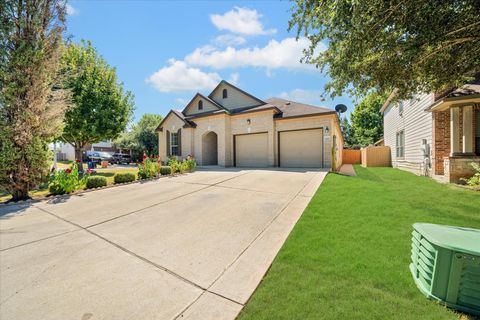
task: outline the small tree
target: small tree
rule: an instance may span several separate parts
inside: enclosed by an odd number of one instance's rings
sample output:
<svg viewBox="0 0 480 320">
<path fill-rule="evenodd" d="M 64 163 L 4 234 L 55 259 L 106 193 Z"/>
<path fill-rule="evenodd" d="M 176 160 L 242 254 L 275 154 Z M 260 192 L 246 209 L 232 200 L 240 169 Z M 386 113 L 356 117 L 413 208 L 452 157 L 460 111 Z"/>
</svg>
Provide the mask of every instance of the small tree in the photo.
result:
<svg viewBox="0 0 480 320">
<path fill-rule="evenodd" d="M 133 111 L 133 96 L 129 91 L 124 92 L 123 85 L 119 83 L 115 69 L 109 66 L 103 58 L 99 56 L 97 52 L 90 42 L 83 42 L 79 45 L 73 44 L 68 45 L 62 59 L 62 71 L 68 75 L 67 86 L 72 90 L 74 106 L 65 113 L 65 126 L 60 139 L 74 146 L 76 159 L 82 161 L 83 150 L 86 145 L 99 142 L 103 140 L 117 138 L 120 133 L 124 131 Z"/>
<path fill-rule="evenodd" d="M 162 120 L 162 116 L 154 114 L 144 114 L 141 118 L 138 123 L 132 126 L 131 130 L 125 132 L 115 141 L 115 145 L 123 148 L 127 148 L 131 150 L 135 158 L 140 157 L 145 152 L 150 155 L 158 155 L 158 136 L 155 131 Z"/>
<path fill-rule="evenodd" d="M 385 101 L 385 97 L 376 93 L 369 93 L 360 103 L 356 105 L 354 110 L 351 115 L 351 119 L 353 134 L 353 138 L 358 146 L 364 147 L 374 143 L 383 136 L 383 116 L 379 111 Z"/>
<path fill-rule="evenodd" d="M 0 187 L 11 193 L 14 201 L 28 198 L 28 193 L 31 188 L 44 181 L 48 174 L 50 155 L 47 143 L 57 134 L 61 126 L 64 112 L 69 100 L 69 94 L 59 86 L 58 70 L 62 45 L 62 35 L 65 19 L 65 2 L 58 0 L 19 0 L 15 1 L 0 1 Z"/>
</svg>

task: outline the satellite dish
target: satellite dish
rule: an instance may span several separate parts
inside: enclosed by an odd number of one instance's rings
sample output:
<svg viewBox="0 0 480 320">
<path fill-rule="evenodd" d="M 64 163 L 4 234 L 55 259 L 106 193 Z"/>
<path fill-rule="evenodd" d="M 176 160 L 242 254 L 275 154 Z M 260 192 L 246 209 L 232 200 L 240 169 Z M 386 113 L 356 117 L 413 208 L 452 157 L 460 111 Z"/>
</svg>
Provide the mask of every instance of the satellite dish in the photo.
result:
<svg viewBox="0 0 480 320">
<path fill-rule="evenodd" d="M 335 106 L 335 108 L 336 112 L 340 114 L 341 113 L 343 113 L 347 111 L 347 106 L 346 106 L 343 104 L 339 104 Z"/>
</svg>

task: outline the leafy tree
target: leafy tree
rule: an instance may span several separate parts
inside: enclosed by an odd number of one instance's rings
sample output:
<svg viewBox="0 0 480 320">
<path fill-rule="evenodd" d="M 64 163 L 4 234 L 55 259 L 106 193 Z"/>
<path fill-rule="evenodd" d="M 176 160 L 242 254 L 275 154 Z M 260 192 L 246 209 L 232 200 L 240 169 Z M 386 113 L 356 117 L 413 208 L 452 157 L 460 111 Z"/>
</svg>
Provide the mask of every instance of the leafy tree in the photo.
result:
<svg viewBox="0 0 480 320">
<path fill-rule="evenodd" d="M 344 147 L 349 148 L 353 148 L 357 147 L 357 144 L 355 140 L 354 133 L 353 129 L 347 117 L 346 116 L 342 118 L 341 117 L 340 123 L 341 129 L 344 139 Z"/>
<path fill-rule="evenodd" d="M 338 1 L 296 0 L 289 28 L 297 28 L 297 36 L 306 36 L 311 40 L 311 47 L 305 51 L 304 61 L 315 64 L 319 68 L 327 71 L 332 79 L 324 89 L 333 96 L 347 92 L 360 96 L 366 95 L 372 88 L 379 92 L 391 91 L 396 88 L 398 98 L 404 99 L 410 97 L 412 93 L 419 91 L 431 92 L 439 91 L 460 85 L 473 78 L 480 70 L 480 0 L 441 1 L 429 0 L 398 0 L 392 1 L 376 0 Z M 328 42 L 328 47 L 325 51 L 319 50 L 322 45 L 322 41 Z"/>
<path fill-rule="evenodd" d="M 48 174 L 50 155 L 47 144 L 58 132 L 61 127 L 64 111 L 69 101 L 69 93 L 60 86 L 61 81 L 58 72 L 62 46 L 62 37 L 65 19 L 65 2 L 58 0 L 24 0 L 10 1 L 0 0 L 0 188 L 10 192 L 14 201 L 28 198 L 29 190 L 45 180 Z"/>
<path fill-rule="evenodd" d="M 370 93 L 358 104 L 356 105 L 354 110 L 351 115 L 351 120 L 354 140 L 357 145 L 363 147 L 372 144 L 378 140 L 383 136 L 383 116 L 379 111 L 385 100 L 385 96 L 375 93 Z"/>
<path fill-rule="evenodd" d="M 130 130 L 123 133 L 115 142 L 116 145 L 123 148 L 127 148 L 131 150 L 134 157 L 137 158 L 141 156 L 145 152 L 150 155 L 158 155 L 158 136 L 155 131 L 162 120 L 162 116 L 154 114 L 144 114 L 136 125 L 135 123 Z"/>
<path fill-rule="evenodd" d="M 60 139 L 69 143 L 75 148 L 75 158 L 81 161 L 84 147 L 88 144 L 96 143 L 104 140 L 117 138 L 120 133 L 124 131 L 133 111 L 133 97 L 130 91 L 124 92 L 123 85 L 119 83 L 115 69 L 109 66 L 106 62 L 97 52 L 90 42 L 83 42 L 79 45 L 73 44 L 68 45 L 62 58 L 62 71 L 69 75 L 66 86 L 72 90 L 74 106 L 65 113 L 65 126 Z"/>
</svg>

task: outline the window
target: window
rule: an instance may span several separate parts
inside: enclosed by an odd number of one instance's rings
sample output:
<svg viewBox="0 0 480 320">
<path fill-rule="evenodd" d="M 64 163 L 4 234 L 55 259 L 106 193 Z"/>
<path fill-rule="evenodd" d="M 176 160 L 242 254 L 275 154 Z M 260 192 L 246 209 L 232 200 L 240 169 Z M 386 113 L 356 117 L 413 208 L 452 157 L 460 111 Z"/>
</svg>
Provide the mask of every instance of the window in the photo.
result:
<svg viewBox="0 0 480 320">
<path fill-rule="evenodd" d="M 402 101 L 401 100 L 398 104 L 399 115 L 401 116 L 403 114 L 404 108 L 404 102 Z"/>
<path fill-rule="evenodd" d="M 178 136 L 178 134 L 177 132 L 172 132 L 170 134 L 170 155 L 175 156 L 179 156 Z"/>
<path fill-rule="evenodd" d="M 222 93 L 223 99 L 225 99 L 229 96 L 228 95 L 227 89 L 223 89 Z"/>
<path fill-rule="evenodd" d="M 203 102 L 204 101 L 200 100 L 198 102 L 198 110 L 203 110 Z"/>
<path fill-rule="evenodd" d="M 402 131 L 397 132 L 396 137 L 396 157 L 399 158 L 403 158 L 404 156 L 404 145 L 405 141 L 404 136 L 404 130 L 400 130 Z"/>
</svg>

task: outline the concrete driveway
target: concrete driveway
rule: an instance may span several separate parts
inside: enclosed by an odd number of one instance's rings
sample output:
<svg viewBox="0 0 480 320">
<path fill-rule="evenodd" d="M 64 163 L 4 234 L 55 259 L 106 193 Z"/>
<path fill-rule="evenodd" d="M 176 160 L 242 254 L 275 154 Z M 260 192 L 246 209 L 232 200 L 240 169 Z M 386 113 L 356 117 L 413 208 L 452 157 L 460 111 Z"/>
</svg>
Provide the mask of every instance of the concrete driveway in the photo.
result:
<svg viewBox="0 0 480 320">
<path fill-rule="evenodd" d="M 7 319 L 197 319 L 234 319 L 258 285 L 286 238 L 325 176 L 327 172 L 307 170 L 246 170 L 212 169 L 160 180 L 121 186 L 45 202 L 0 207 L 0 319 Z"/>
</svg>

